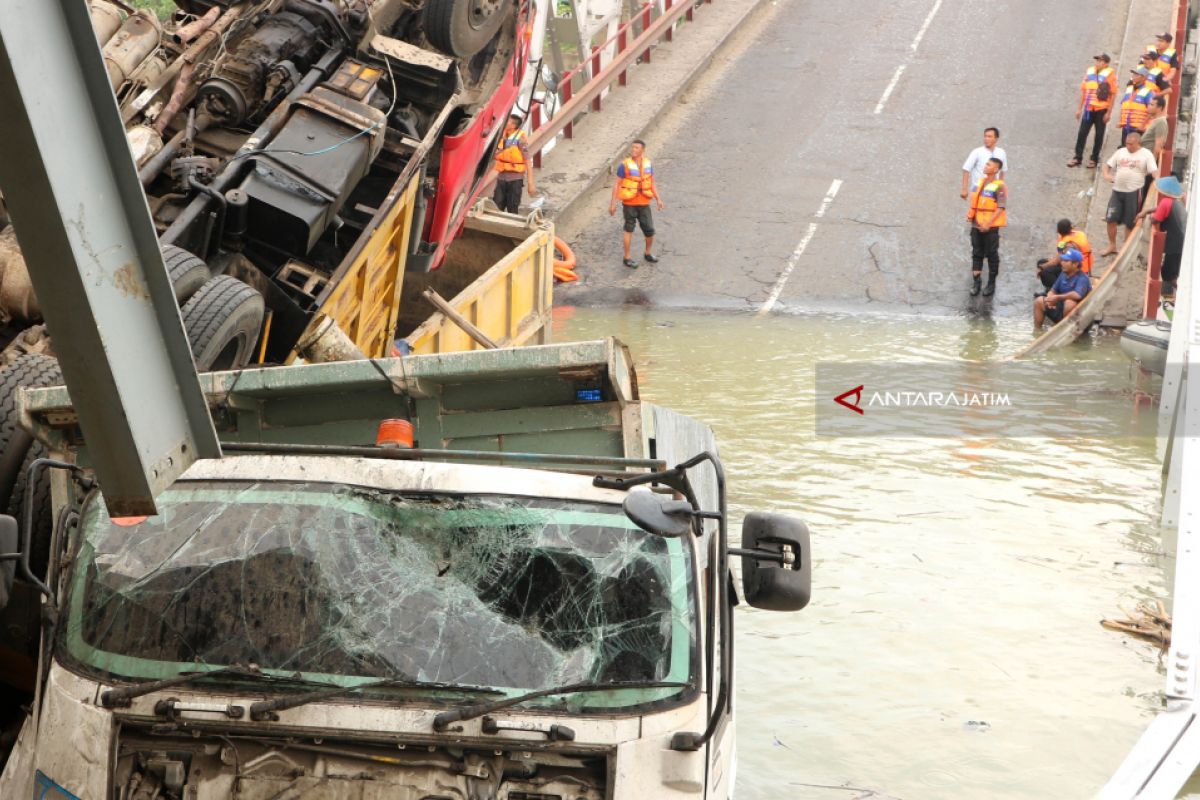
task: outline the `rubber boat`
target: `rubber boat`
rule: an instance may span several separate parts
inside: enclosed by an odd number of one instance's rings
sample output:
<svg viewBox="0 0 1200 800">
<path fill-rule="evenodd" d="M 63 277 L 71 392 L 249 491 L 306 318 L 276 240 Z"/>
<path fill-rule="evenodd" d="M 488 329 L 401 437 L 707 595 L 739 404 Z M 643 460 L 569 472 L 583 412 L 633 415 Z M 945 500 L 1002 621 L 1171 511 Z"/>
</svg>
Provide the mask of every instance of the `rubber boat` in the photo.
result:
<svg viewBox="0 0 1200 800">
<path fill-rule="evenodd" d="M 1163 375 L 1166 365 L 1171 326 L 1171 322 L 1163 320 L 1144 319 L 1127 326 L 1120 339 L 1120 346 L 1122 351 L 1145 369 L 1159 375 Z"/>
</svg>

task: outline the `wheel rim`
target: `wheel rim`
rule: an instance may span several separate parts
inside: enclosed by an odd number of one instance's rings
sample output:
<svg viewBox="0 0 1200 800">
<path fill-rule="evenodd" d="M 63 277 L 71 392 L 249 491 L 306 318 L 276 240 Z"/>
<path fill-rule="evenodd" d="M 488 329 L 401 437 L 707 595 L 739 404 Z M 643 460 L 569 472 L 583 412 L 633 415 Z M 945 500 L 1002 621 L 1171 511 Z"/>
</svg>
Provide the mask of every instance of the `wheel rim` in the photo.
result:
<svg viewBox="0 0 1200 800">
<path fill-rule="evenodd" d="M 498 11 L 501 4 L 501 0 L 470 0 L 468 11 L 468 22 L 473 29 L 478 30 L 485 28 L 488 22 Z"/>
</svg>

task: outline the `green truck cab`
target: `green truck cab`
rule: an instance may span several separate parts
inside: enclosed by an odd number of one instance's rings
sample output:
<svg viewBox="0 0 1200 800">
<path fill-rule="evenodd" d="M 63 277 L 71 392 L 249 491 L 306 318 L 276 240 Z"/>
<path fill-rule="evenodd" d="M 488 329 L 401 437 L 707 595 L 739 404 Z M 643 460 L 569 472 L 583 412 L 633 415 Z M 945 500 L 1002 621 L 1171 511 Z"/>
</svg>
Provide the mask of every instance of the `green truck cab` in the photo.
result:
<svg viewBox="0 0 1200 800">
<path fill-rule="evenodd" d="M 2 797 L 91 798 L 538 798 L 731 797 L 735 774 L 732 557 L 742 558 L 742 595 L 754 607 L 796 611 L 809 601 L 811 558 L 807 529 L 798 521 L 763 512 L 746 515 L 741 549 L 728 543 L 725 478 L 709 427 L 640 398 L 631 358 L 619 341 L 608 340 L 205 374 L 200 377 L 223 444 L 224 458 L 197 462 L 159 498 L 157 517 L 111 518 L 87 471 L 87 450 L 65 387 L 21 390 L 21 416 L 53 454 L 32 466 L 51 473 L 56 524 L 44 576 L 30 569 L 29 542 L 11 543 L 4 589 L 28 583 L 39 594 L 41 647 L 34 700 L 0 781 Z"/>
</svg>

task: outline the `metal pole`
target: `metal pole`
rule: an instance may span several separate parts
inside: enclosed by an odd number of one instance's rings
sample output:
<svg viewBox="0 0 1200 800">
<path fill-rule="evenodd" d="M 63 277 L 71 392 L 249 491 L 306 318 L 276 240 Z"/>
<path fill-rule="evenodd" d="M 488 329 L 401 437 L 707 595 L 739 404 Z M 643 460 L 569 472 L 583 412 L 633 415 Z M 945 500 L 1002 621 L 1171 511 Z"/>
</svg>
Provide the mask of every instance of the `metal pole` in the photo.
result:
<svg viewBox="0 0 1200 800">
<path fill-rule="evenodd" d="M 432 288 L 426 288 L 423 293 L 424 297 L 437 308 L 440 312 L 457 325 L 473 340 L 485 349 L 497 349 L 499 345 L 457 311 Z"/>
<path fill-rule="evenodd" d="M 0 179 L 47 323 L 59 346 L 55 348 L 111 515 L 155 514 L 154 498 L 198 458 L 219 457 L 220 449 L 199 384 L 174 295 L 85 2 L 77 0 L 4 0 L 0 25 Z"/>
</svg>

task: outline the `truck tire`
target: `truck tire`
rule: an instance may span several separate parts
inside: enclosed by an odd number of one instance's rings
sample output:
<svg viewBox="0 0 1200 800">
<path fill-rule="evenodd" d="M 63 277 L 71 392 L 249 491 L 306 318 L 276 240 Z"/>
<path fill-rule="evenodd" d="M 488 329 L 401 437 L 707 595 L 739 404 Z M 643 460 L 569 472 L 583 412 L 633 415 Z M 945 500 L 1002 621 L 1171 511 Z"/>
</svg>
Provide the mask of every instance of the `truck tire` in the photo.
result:
<svg viewBox="0 0 1200 800">
<path fill-rule="evenodd" d="M 0 486 L 3 490 L 0 500 L 0 510 L 17 518 L 19 528 L 23 531 L 27 469 L 34 460 L 48 456 L 45 445 L 30 439 L 24 430 L 19 427 L 16 412 L 16 391 L 18 387 L 42 387 L 62 384 L 62 374 L 56 359 L 41 354 L 27 353 L 16 359 L 0 375 L 0 463 L 4 474 L 0 474 Z M 50 495 L 49 472 L 43 472 L 33 493 L 34 514 L 33 519 L 31 566 L 36 574 L 44 576 L 53 523 Z"/>
<path fill-rule="evenodd" d="M 162 253 L 174 291 L 177 303 L 182 306 L 210 279 L 211 274 L 206 262 L 183 248 L 168 244 L 161 247 Z"/>
<path fill-rule="evenodd" d="M 495 36 L 510 10 L 510 3 L 506 0 L 426 0 L 422 12 L 423 25 L 427 38 L 434 47 L 451 56 L 467 58 L 476 54 Z"/>
<path fill-rule="evenodd" d="M 190 342 L 197 372 L 205 372 L 241 369 L 247 365 L 252 357 L 264 316 L 264 300 L 254 289 L 234 277 L 221 275 L 206 282 L 201 288 L 182 308 L 182 319 Z"/>
</svg>

